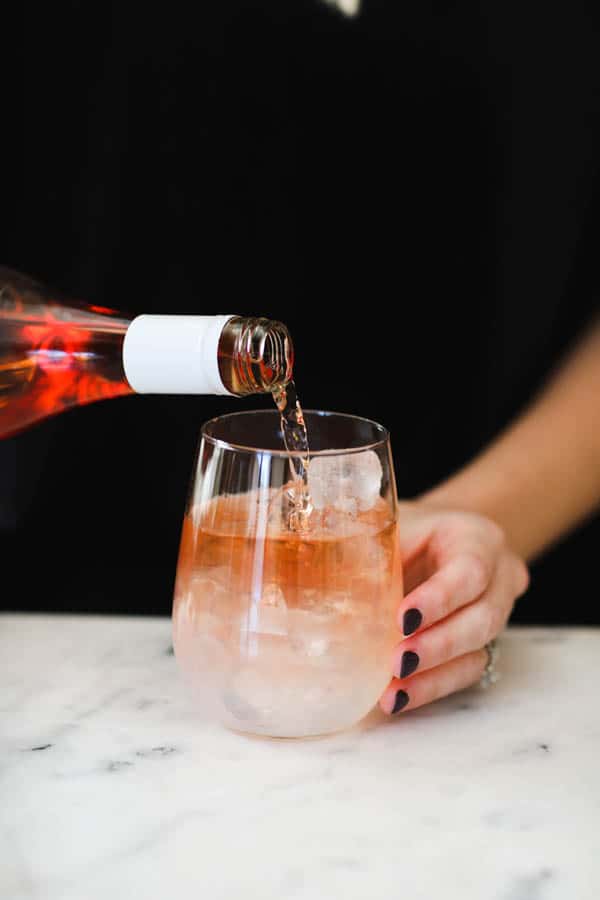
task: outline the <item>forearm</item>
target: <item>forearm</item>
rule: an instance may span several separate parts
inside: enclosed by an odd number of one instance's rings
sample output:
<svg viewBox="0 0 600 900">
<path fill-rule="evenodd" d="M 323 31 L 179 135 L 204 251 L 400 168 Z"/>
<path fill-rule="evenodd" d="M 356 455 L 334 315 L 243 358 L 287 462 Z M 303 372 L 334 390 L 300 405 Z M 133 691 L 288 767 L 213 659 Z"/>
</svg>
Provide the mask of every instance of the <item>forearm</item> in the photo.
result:
<svg viewBox="0 0 600 900">
<path fill-rule="evenodd" d="M 531 559 L 589 515 L 600 503 L 600 322 L 598 322 L 570 355 L 552 378 L 534 404 L 477 458 L 447 481 L 425 494 L 421 499 L 432 504 L 458 507 L 487 515 L 502 526 L 512 547 L 524 558 Z"/>
</svg>

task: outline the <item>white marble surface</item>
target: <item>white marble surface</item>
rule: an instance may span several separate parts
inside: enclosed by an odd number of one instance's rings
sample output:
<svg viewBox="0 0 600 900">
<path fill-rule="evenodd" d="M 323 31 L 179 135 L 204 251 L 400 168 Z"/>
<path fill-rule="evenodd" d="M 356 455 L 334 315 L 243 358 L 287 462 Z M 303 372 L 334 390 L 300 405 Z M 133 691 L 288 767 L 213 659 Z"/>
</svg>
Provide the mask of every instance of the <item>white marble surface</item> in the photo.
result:
<svg viewBox="0 0 600 900">
<path fill-rule="evenodd" d="M 238 736 L 205 722 L 190 706 L 170 649 L 170 622 L 159 619 L 0 615 L 0 897 L 5 900 L 116 900 L 120 898 L 214 900 L 290 898 L 294 900 L 376 900 L 380 898 L 490 900 L 597 900 L 600 894 L 600 629 L 512 629 L 503 637 L 502 680 L 488 691 L 472 690 L 391 721 L 375 713 L 361 727 L 334 737 L 308 741 L 274 741 Z"/>
</svg>

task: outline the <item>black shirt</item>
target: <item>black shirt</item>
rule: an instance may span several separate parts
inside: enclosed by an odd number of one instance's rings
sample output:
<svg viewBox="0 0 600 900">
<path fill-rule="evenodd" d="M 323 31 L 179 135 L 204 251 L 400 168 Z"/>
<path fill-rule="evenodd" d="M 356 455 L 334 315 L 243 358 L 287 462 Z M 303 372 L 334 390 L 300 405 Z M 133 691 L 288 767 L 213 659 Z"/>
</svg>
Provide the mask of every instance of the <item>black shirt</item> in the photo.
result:
<svg viewBox="0 0 600 900">
<path fill-rule="evenodd" d="M 320 0 L 192 5 L 176 0 L 168 5 L 70 3 L 67 14 L 43 4 L 24 48 L 24 92 L 4 191 L 13 214 L 2 261 L 78 297 L 130 311 L 261 314 L 285 320 L 297 349 L 296 381 L 304 406 L 353 412 L 379 420 L 391 429 L 399 493 L 408 498 L 434 484 L 471 458 L 525 405 L 597 307 L 599 108 L 597 19 L 579 3 L 542 14 L 505 4 L 433 2 L 413 5 L 367 0 L 353 19 Z M 0 445 L 2 545 L 24 588 L 2 600 L 6 607 L 168 613 L 184 504 L 200 422 L 232 407 L 221 398 L 124 398 L 72 411 Z M 537 565 L 529 598 L 520 603 L 514 618 L 542 621 L 600 621 L 590 599 L 571 600 L 578 584 L 590 582 L 598 522 L 587 525 Z M 263 397 L 243 401 L 247 407 L 268 404 Z"/>
</svg>

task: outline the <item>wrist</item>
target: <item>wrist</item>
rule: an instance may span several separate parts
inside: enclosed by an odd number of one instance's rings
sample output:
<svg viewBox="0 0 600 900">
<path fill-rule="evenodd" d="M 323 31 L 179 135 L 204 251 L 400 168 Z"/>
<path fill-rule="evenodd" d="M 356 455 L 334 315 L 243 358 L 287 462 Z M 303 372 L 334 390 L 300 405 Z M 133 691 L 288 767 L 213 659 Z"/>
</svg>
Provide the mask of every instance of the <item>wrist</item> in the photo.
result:
<svg viewBox="0 0 600 900">
<path fill-rule="evenodd" d="M 510 548 L 519 556 L 527 560 L 534 556 L 537 548 L 531 537 L 530 530 L 527 526 L 527 516 L 523 514 L 522 504 L 509 479 L 504 478 L 499 472 L 488 473 L 487 478 L 473 466 L 429 490 L 416 499 L 425 508 L 433 510 L 452 509 L 477 514 L 490 520 L 500 527 Z"/>
</svg>

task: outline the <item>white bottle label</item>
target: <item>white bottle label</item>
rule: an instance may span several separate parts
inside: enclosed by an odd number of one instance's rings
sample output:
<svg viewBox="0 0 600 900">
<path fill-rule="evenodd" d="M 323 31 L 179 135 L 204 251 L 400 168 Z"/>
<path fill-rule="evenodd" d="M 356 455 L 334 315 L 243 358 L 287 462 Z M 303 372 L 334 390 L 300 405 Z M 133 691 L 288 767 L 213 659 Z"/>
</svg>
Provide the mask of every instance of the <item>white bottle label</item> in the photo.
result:
<svg viewBox="0 0 600 900">
<path fill-rule="evenodd" d="M 131 322 L 125 336 L 123 348 L 123 361 L 126 378 L 133 390 L 138 393 L 171 394 L 231 394 L 222 384 L 218 364 L 218 347 L 222 329 L 233 316 L 144 315 L 137 317 Z"/>
</svg>

